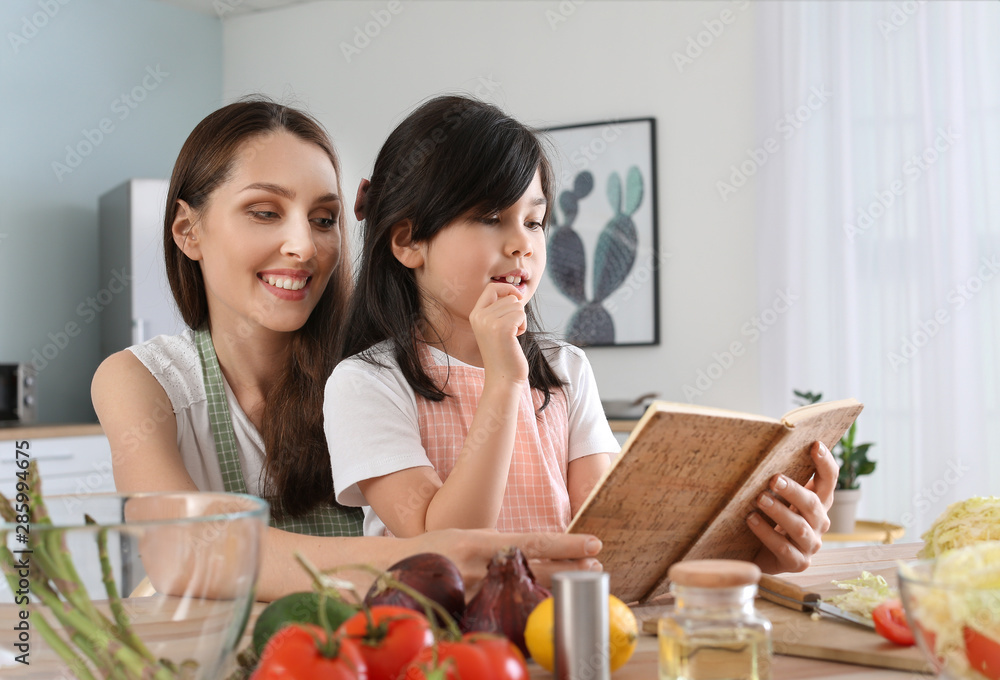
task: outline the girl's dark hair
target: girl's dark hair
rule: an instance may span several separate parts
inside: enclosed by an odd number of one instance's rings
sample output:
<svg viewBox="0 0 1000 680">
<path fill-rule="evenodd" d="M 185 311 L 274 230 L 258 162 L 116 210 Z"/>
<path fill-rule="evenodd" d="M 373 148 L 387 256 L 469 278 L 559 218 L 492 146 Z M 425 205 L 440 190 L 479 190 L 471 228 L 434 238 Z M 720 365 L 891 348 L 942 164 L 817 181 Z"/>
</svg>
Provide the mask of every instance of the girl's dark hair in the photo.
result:
<svg viewBox="0 0 1000 680">
<path fill-rule="evenodd" d="M 343 357 L 361 353 L 370 363 L 379 364 L 371 348 L 379 342 L 390 340 L 397 361 L 410 386 L 423 397 L 439 402 L 446 396 L 445 385 L 437 385 L 424 370 L 419 358 L 417 322 L 421 317 L 421 298 L 413 272 L 397 260 L 391 248 L 392 226 L 409 219 L 414 243 L 429 240 L 451 221 L 472 211 L 488 214 L 508 208 L 521 198 L 538 170 L 547 204 L 543 225 L 547 225 L 554 194 L 552 169 L 535 132 L 492 105 L 463 96 L 443 96 L 432 99 L 415 110 L 391 133 L 378 154 L 364 202 L 364 234 L 359 271 L 347 318 Z M 545 393 L 542 409 L 550 402 L 551 390 L 563 385 L 542 353 L 536 317 L 530 302 L 526 307 L 528 330 L 518 338 L 529 365 L 529 384 Z"/>
<path fill-rule="evenodd" d="M 279 383 L 269 391 L 263 411 L 261 435 L 267 452 L 262 473 L 262 494 L 271 501 L 273 517 L 301 516 L 319 504 L 334 502 L 331 466 L 322 421 L 323 387 L 338 358 L 335 340 L 351 288 L 350 262 L 347 246 L 343 201 L 338 221 L 341 246 L 338 263 L 325 290 L 305 325 L 294 333 L 287 365 L 280 373 Z M 174 167 L 167 196 L 163 239 L 168 282 L 185 323 L 194 330 L 209 327 L 208 306 L 204 281 L 198 263 L 189 259 L 175 243 L 172 231 L 180 199 L 198 213 L 206 207 L 214 190 L 227 180 L 244 149 L 252 153 L 253 141 L 273 132 L 286 131 L 323 149 L 336 170 L 338 195 L 343 196 L 340 185 L 341 171 L 339 160 L 328 135 L 317 121 L 301 111 L 255 96 L 226 106 L 203 118 L 184 143 Z M 216 345 L 228 338 L 212 337 Z"/>
</svg>

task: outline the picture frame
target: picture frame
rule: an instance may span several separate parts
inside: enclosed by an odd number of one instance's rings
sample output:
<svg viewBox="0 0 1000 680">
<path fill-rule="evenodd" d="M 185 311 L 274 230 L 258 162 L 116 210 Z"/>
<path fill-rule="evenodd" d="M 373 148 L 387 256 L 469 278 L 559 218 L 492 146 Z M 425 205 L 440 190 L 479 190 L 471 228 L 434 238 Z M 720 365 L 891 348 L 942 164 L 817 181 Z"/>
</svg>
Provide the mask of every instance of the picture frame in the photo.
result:
<svg viewBox="0 0 1000 680">
<path fill-rule="evenodd" d="M 543 329 L 572 344 L 583 347 L 659 345 L 660 341 L 659 316 L 659 267 L 656 164 L 656 119 L 645 117 L 543 128 L 553 167 L 556 200 L 550 210 L 546 271 L 533 300 Z"/>
</svg>

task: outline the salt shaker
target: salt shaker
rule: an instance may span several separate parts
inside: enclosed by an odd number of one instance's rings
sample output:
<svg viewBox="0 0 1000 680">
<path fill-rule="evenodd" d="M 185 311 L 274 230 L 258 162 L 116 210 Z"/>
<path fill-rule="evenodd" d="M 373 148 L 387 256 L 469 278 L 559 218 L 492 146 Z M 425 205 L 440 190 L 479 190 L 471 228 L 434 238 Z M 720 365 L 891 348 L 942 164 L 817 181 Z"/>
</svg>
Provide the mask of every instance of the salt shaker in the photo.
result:
<svg viewBox="0 0 1000 680">
<path fill-rule="evenodd" d="M 771 663 L 771 623 L 754 610 L 754 600 L 761 571 L 752 563 L 733 560 L 693 560 L 674 564 L 667 573 L 676 602 L 672 609 L 660 619 L 658 623 L 660 680 L 769 680 Z"/>
<path fill-rule="evenodd" d="M 609 576 L 605 573 L 575 571 L 554 574 L 552 581 L 552 590 L 554 601 L 555 675 L 558 680 L 610 680 L 609 623 Z"/>
</svg>

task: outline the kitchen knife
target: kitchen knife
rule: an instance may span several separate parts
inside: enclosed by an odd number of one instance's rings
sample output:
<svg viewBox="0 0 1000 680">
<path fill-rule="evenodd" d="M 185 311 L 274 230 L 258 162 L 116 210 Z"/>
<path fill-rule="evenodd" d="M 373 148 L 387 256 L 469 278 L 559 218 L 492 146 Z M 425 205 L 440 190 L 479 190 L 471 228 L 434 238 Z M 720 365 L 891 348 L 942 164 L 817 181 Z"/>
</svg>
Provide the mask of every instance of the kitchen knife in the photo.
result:
<svg viewBox="0 0 1000 680">
<path fill-rule="evenodd" d="M 761 576 L 758 588 L 759 595 L 767 600 L 791 609 L 806 612 L 817 612 L 859 625 L 874 630 L 874 625 L 871 620 L 856 614 L 841 609 L 833 605 L 823 601 L 820 595 L 806 590 L 792 583 L 767 574 Z"/>
</svg>

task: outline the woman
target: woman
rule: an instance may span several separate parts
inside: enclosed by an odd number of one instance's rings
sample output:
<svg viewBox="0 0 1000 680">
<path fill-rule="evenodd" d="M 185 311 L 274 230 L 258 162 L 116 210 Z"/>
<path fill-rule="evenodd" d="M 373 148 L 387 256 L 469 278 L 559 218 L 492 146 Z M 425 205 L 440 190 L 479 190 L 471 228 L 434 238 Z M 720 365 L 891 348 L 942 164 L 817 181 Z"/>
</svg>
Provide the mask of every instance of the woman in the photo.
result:
<svg viewBox="0 0 1000 680">
<path fill-rule="evenodd" d="M 116 485 L 120 492 L 193 490 L 247 492 L 269 499 L 274 518 L 267 532 L 256 597 L 266 600 L 309 587 L 309 579 L 292 555 L 297 551 L 321 568 L 362 561 L 384 568 L 410 553 L 439 552 L 454 560 L 468 581 L 484 575 L 486 562 L 502 545 L 519 544 L 530 557 L 576 561 L 552 563 L 551 568 L 601 568 L 592 558 L 601 547 L 594 537 L 553 535 L 501 536 L 492 532 L 442 531 L 409 540 L 361 538 L 360 510 L 336 506 L 321 414 L 323 386 L 337 359 L 332 349 L 351 283 L 338 158 L 324 130 L 306 114 L 268 101 L 252 100 L 226 106 L 201 121 L 183 146 L 171 178 L 164 225 L 164 243 L 170 287 L 189 330 L 179 336 L 163 336 L 108 357 L 96 372 L 91 390 L 96 412 L 110 441 Z"/>
</svg>

